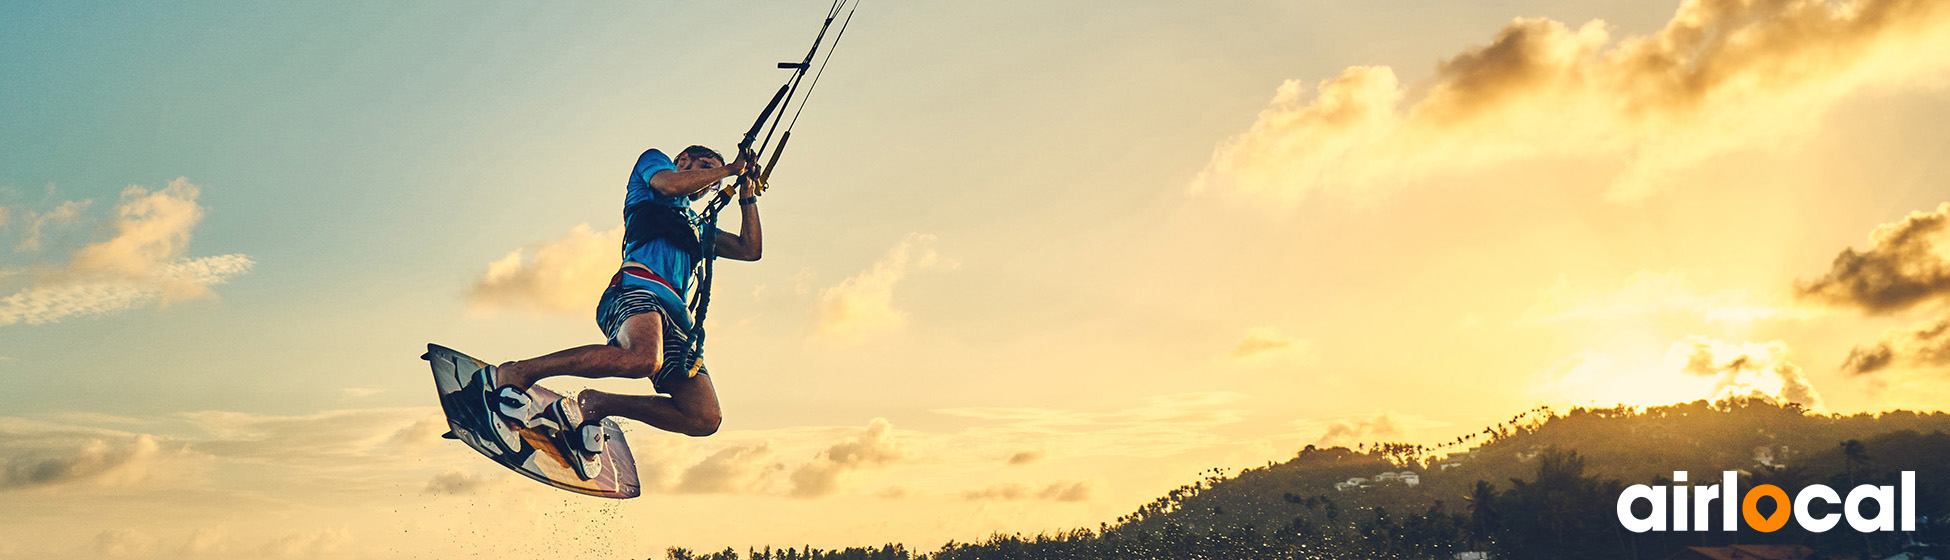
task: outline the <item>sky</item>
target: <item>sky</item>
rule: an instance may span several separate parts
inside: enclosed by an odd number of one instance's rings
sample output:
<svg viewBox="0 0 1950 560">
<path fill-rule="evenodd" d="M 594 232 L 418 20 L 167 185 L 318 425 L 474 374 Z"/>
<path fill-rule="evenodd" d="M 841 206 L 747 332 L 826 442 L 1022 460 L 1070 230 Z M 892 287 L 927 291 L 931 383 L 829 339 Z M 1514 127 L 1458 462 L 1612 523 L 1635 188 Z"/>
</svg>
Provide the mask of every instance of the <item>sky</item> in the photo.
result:
<svg viewBox="0 0 1950 560">
<path fill-rule="evenodd" d="M 1742 395 L 1797 403 L 1823 414 L 1942 409 L 1950 392 L 1950 128 L 1950 5 L 1928 0 L 1501 1 L 1454 3 L 1383 2 L 869 2 L 860 7 L 763 199 L 765 259 L 719 267 L 707 358 L 726 413 L 721 431 L 699 439 L 626 425 L 646 489 L 632 501 L 586 498 L 537 485 L 438 435 L 445 428 L 419 354 L 430 341 L 498 362 L 601 341 L 592 308 L 616 262 L 624 178 L 642 150 L 704 144 L 728 151 L 816 33 L 824 2 L 514 4 L 349 2 L 296 5 L 0 3 L 0 382 L 0 558 L 381 558 L 576 554 L 594 559 L 660 557 L 665 547 L 840 546 L 902 542 L 925 551 L 949 540 L 1098 526 L 1215 467 L 1235 470 L 1288 459 L 1304 445 L 1448 441 L 1536 406 L 1647 406 Z M 557 390 L 648 391 L 641 381 L 554 379 Z"/>
</svg>

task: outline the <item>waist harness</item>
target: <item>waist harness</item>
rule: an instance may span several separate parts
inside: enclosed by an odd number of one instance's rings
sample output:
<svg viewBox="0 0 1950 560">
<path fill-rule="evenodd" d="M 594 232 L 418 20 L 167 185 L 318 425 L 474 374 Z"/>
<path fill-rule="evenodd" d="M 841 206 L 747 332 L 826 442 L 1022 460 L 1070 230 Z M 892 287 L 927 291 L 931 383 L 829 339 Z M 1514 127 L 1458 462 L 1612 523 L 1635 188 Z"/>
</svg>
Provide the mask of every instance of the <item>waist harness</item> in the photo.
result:
<svg viewBox="0 0 1950 560">
<path fill-rule="evenodd" d="M 693 261 L 702 260 L 704 253 L 698 235 L 689 218 L 679 209 L 652 201 L 647 200 L 630 205 L 624 209 L 627 224 L 623 239 L 623 246 L 626 251 L 633 245 L 661 239 L 690 256 Z"/>
</svg>

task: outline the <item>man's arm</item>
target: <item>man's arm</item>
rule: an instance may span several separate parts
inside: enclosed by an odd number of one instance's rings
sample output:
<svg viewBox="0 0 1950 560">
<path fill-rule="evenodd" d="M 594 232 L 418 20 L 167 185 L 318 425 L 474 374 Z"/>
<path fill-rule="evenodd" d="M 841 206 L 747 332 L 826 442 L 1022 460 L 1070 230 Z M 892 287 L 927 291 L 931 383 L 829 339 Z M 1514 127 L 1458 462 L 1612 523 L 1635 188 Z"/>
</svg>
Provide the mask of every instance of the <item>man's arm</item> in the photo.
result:
<svg viewBox="0 0 1950 560">
<path fill-rule="evenodd" d="M 754 190 L 749 182 L 741 182 L 739 187 L 741 224 L 739 233 L 734 235 L 723 231 L 715 231 L 714 252 L 721 257 L 743 261 L 758 261 L 762 255 L 762 230 L 756 205 L 756 199 Z"/>
<path fill-rule="evenodd" d="M 693 195 L 728 177 L 739 175 L 752 165 L 752 156 L 741 153 L 736 160 L 727 165 L 686 170 L 667 169 L 656 173 L 647 179 L 649 186 L 660 194 L 672 197 L 685 197 Z"/>
</svg>

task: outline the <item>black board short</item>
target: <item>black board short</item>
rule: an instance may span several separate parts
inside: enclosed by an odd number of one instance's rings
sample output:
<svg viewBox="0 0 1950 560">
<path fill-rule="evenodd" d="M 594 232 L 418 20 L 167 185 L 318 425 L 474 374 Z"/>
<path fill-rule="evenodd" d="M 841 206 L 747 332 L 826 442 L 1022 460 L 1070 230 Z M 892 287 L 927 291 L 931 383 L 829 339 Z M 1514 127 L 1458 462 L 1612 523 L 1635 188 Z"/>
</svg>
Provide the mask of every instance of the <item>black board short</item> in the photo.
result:
<svg viewBox="0 0 1950 560">
<path fill-rule="evenodd" d="M 597 306 L 596 322 L 607 338 L 609 345 L 615 346 L 623 325 L 628 318 L 645 313 L 656 313 L 662 317 L 662 366 L 650 379 L 658 392 L 666 392 L 666 385 L 673 381 L 688 378 L 686 354 L 690 347 L 688 333 L 671 319 L 673 315 L 654 291 L 647 287 L 628 282 L 614 284 L 605 290 Z M 697 374 L 708 374 L 705 368 L 699 367 Z"/>
</svg>

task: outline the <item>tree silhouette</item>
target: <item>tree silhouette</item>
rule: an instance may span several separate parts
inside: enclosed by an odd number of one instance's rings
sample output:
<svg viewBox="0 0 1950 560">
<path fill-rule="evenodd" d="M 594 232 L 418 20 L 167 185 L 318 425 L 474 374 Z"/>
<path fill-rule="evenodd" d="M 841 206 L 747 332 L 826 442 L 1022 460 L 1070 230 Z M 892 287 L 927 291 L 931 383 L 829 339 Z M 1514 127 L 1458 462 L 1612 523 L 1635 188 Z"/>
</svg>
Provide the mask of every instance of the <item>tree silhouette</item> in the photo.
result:
<svg viewBox="0 0 1950 560">
<path fill-rule="evenodd" d="M 1858 467 L 1865 466 L 1870 459 L 1863 444 L 1859 440 L 1851 439 L 1840 443 L 1840 448 L 1843 456 L 1848 483 L 1853 486 L 1856 480 L 1855 474 Z"/>
</svg>

